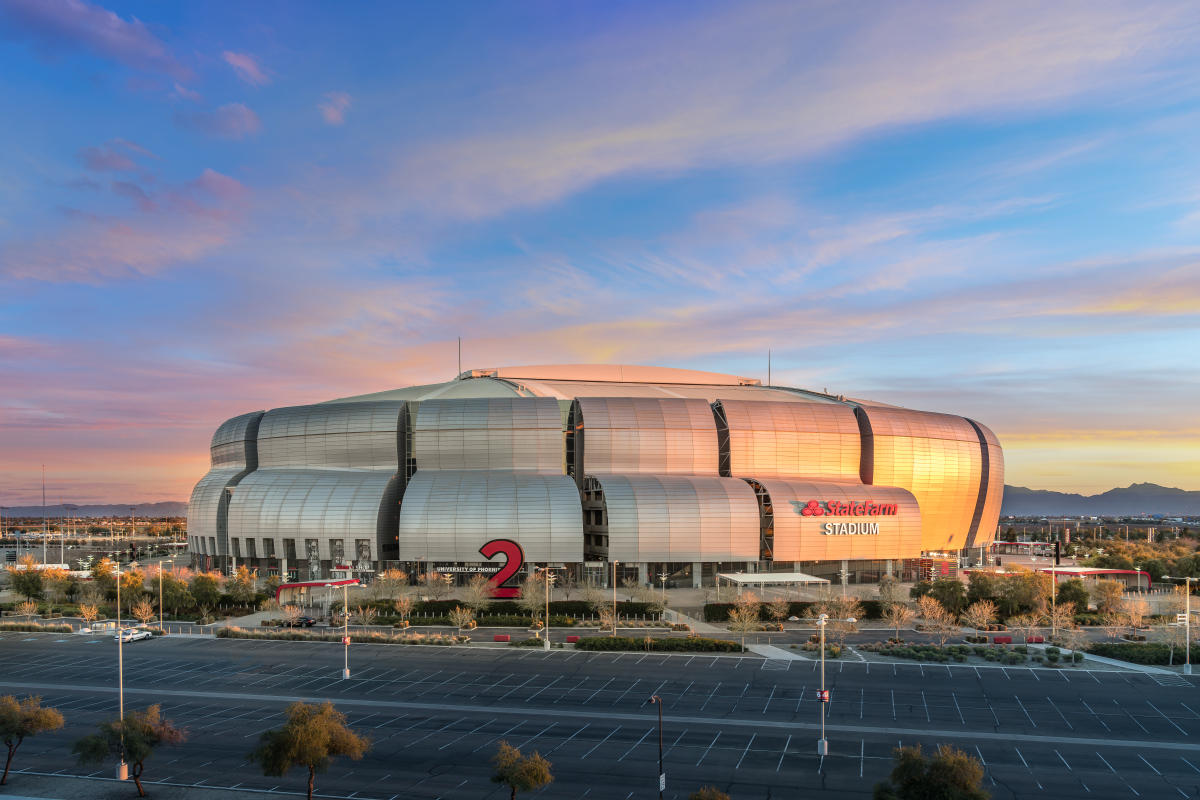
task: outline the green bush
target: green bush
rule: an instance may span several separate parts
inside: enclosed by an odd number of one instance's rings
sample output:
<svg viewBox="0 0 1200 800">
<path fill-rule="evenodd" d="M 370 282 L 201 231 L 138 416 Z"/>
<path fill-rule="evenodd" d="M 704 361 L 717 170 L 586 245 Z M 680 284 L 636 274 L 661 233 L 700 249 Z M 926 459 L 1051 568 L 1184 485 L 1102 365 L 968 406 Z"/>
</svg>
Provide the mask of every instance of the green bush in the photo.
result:
<svg viewBox="0 0 1200 800">
<path fill-rule="evenodd" d="M 217 638 L 246 639 L 256 639 L 280 641 L 298 641 L 341 642 L 342 638 L 341 632 L 331 633 L 294 629 L 265 631 L 244 629 L 235 626 L 218 628 L 215 634 Z M 469 641 L 469 637 L 443 634 L 398 634 L 374 631 L 370 632 L 352 632 L 350 638 L 352 643 L 431 645 L 448 645 Z"/>
<path fill-rule="evenodd" d="M 1104 642 L 1093 643 L 1089 649 L 1092 654 L 1145 665 L 1169 665 L 1171 657 L 1171 649 L 1168 645 L 1159 643 L 1121 643 Z M 1185 661 L 1182 647 L 1175 647 L 1174 664 L 1180 664 Z M 1200 646 L 1192 645 L 1191 660 L 1196 663 L 1200 657 Z"/>
<path fill-rule="evenodd" d="M 726 622 L 730 611 L 735 605 L 731 603 L 709 603 L 704 606 L 704 621 L 709 622 Z M 862 619 L 881 619 L 883 610 L 882 605 L 879 600 L 859 600 L 864 610 Z M 815 603 L 808 601 L 796 601 L 789 604 L 789 616 L 796 616 L 805 620 L 805 614 Z M 760 620 L 765 621 L 771 620 L 765 603 L 760 609 Z"/>
<path fill-rule="evenodd" d="M 530 637 L 530 638 L 515 640 L 509 642 L 509 646 L 516 647 L 544 647 L 544 640 L 537 638 Z"/>
<path fill-rule="evenodd" d="M 649 650 L 657 652 L 741 652 L 741 646 L 737 642 L 699 637 L 690 638 L 656 638 L 651 640 Z M 647 649 L 647 643 L 643 637 L 618 637 L 604 636 L 581 638 L 576 644 L 576 649 L 594 651 L 643 651 Z"/>
<path fill-rule="evenodd" d="M 0 624 L 0 631 L 29 632 L 60 633 L 73 633 L 73 628 L 68 624 L 18 623 L 4 622 Z"/>
</svg>

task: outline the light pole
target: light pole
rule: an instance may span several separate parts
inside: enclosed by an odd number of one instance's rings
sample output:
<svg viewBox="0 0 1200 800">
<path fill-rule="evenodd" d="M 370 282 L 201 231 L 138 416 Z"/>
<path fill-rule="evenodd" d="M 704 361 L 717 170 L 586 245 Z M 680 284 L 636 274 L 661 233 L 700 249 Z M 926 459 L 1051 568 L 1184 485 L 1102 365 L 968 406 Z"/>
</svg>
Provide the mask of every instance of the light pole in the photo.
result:
<svg viewBox="0 0 1200 800">
<path fill-rule="evenodd" d="M 665 608 L 666 603 L 665 586 L 667 580 L 669 576 L 666 572 L 658 573 L 658 577 L 662 586 L 662 601 Z"/>
<path fill-rule="evenodd" d="M 344 662 L 343 679 L 349 679 L 350 675 L 348 659 L 350 640 L 348 629 L 349 612 L 348 611 L 348 584 L 343 584 L 343 591 L 344 595 L 343 608 L 344 632 L 343 638 L 344 652 Z"/>
<path fill-rule="evenodd" d="M 826 705 L 829 701 L 829 694 L 825 687 L 825 630 L 829 617 L 826 613 L 818 616 L 817 625 L 820 636 L 820 689 L 818 693 L 818 698 L 821 710 L 820 717 L 820 738 L 817 744 L 817 754 L 822 757 L 828 755 L 828 744 L 825 734 Z M 857 622 L 856 618 L 850 617 L 842 621 L 850 623 Z"/>
<path fill-rule="evenodd" d="M 551 585 L 556 581 L 556 576 L 552 571 L 558 568 L 544 567 L 539 567 L 535 570 L 543 573 L 545 588 L 545 623 L 544 627 L 545 637 L 544 649 L 548 650 L 551 649 L 550 638 L 549 610 L 550 592 Z"/>
<path fill-rule="evenodd" d="M 1185 602 L 1185 657 L 1184 674 L 1190 675 L 1192 672 L 1190 660 L 1190 649 L 1191 645 L 1190 630 L 1190 599 L 1191 591 L 1190 587 L 1192 582 L 1200 579 L 1200 578 L 1186 577 L 1179 578 L 1163 575 L 1163 580 L 1184 580 L 1186 589 Z"/>
<path fill-rule="evenodd" d="M 666 778 L 663 766 L 663 743 L 662 710 L 663 702 L 661 697 L 657 695 L 653 695 L 650 700 L 651 704 L 656 704 L 658 708 L 658 731 L 659 735 L 658 750 L 659 776 L 658 784 L 659 794 L 659 800 L 662 800 L 664 794 Z"/>
<path fill-rule="evenodd" d="M 159 567 L 159 585 L 160 593 L 159 606 L 160 628 L 165 633 L 163 626 L 163 562 L 160 562 Z M 173 560 L 169 560 L 165 563 L 171 564 L 173 569 Z"/>
<path fill-rule="evenodd" d="M 120 589 L 121 577 L 119 559 L 115 567 L 116 581 L 116 612 L 118 652 L 119 709 L 120 731 L 120 749 L 116 776 L 117 780 L 128 780 L 128 767 L 124 758 L 124 731 L 123 724 L 124 718 L 123 695 L 123 631 L 120 614 L 121 610 Z"/>
<path fill-rule="evenodd" d="M 616 560 L 613 560 L 613 577 L 612 581 L 613 593 L 613 621 L 612 636 L 616 638 L 617 618 L 617 567 L 620 562 Z"/>
<path fill-rule="evenodd" d="M 1056 610 L 1056 588 L 1057 584 L 1056 573 L 1057 565 L 1049 567 L 1052 578 L 1052 610 L 1050 619 L 1051 623 L 1051 642 L 1054 642 L 1056 635 L 1056 625 L 1057 621 Z"/>
</svg>

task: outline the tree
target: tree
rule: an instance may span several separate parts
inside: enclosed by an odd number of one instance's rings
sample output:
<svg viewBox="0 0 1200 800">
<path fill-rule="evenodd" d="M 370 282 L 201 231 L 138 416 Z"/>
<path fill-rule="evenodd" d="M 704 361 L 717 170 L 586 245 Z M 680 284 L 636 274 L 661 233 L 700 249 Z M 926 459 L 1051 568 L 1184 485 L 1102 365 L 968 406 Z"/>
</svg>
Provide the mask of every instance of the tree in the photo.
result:
<svg viewBox="0 0 1200 800">
<path fill-rule="evenodd" d="M 197 573 L 191 580 L 189 590 L 197 605 L 211 608 L 220 601 L 222 578 L 218 573 Z"/>
<path fill-rule="evenodd" d="M 314 789 L 316 773 L 327 770 L 333 758 L 343 756 L 359 761 L 370 748 L 370 740 L 347 727 L 345 715 L 335 709 L 331 702 L 327 701 L 318 706 L 300 702 L 293 703 L 286 711 L 287 720 L 282 728 L 269 730 L 260 735 L 260 745 L 247 757 L 261 764 L 265 776 L 282 777 L 294 766 L 308 769 L 307 797 L 311 800 Z"/>
<path fill-rule="evenodd" d="M 57 602 L 65 601 L 73 585 L 74 580 L 66 569 L 54 567 L 42 570 L 43 587 L 52 601 Z"/>
<path fill-rule="evenodd" d="M 522 583 L 520 597 L 517 604 L 532 617 L 534 621 L 538 619 L 546 601 L 545 594 L 545 572 L 532 572 L 527 574 Z"/>
<path fill-rule="evenodd" d="M 594 581 L 590 579 L 581 586 L 582 599 L 591 607 L 593 611 L 597 611 L 608 602 L 607 593 L 598 585 Z"/>
<path fill-rule="evenodd" d="M 637 579 L 630 577 L 626 577 L 620 581 L 620 586 L 624 591 L 629 601 L 632 602 L 636 600 L 641 586 Z"/>
<path fill-rule="evenodd" d="M 143 598 L 132 607 L 131 612 L 142 624 L 147 624 L 157 615 L 154 606 Z"/>
<path fill-rule="evenodd" d="M 407 621 L 413 610 L 413 602 L 411 598 L 406 595 L 403 595 L 394 600 L 393 606 L 397 614 L 401 619 L 401 621 Z"/>
<path fill-rule="evenodd" d="M 966 591 L 962 582 L 953 578 L 941 578 L 933 582 L 929 595 L 939 601 L 947 611 L 956 616 L 966 606 Z"/>
<path fill-rule="evenodd" d="M 980 571 L 968 573 L 968 583 L 966 600 L 969 605 L 982 600 L 994 601 L 1000 596 L 1002 582 L 1006 579 L 999 575 Z"/>
<path fill-rule="evenodd" d="M 932 583 L 928 581 L 918 581 L 910 588 L 909 593 L 910 599 L 916 600 L 924 596 L 928 595 L 932 587 Z"/>
<path fill-rule="evenodd" d="M 1103 612 L 1100 616 L 1101 622 L 1101 626 L 1110 640 L 1114 640 L 1119 636 L 1121 631 L 1125 626 L 1125 616 L 1121 611 L 1115 610 Z"/>
<path fill-rule="evenodd" d="M 766 604 L 765 609 L 772 620 L 780 624 L 789 616 L 790 608 L 790 602 L 785 598 L 779 598 Z"/>
<path fill-rule="evenodd" d="M 141 599 L 145 593 L 145 573 L 138 569 L 130 569 L 120 574 L 120 591 L 122 604 L 127 609 L 131 609 L 135 603 Z"/>
<path fill-rule="evenodd" d="M 600 628 L 605 629 L 611 629 L 613 637 L 616 637 L 616 627 L 617 621 L 615 613 L 610 605 L 605 604 L 600 606 L 597 611 L 598 620 Z"/>
<path fill-rule="evenodd" d="M 297 605 L 293 604 L 282 605 L 280 610 L 284 621 L 290 626 L 294 626 L 299 620 L 303 613 L 302 609 Z"/>
<path fill-rule="evenodd" d="M 382 598 L 392 599 L 407 586 L 408 574 L 402 570 L 396 569 L 388 569 L 380 572 L 370 585 L 369 594 L 372 600 L 378 600 Z"/>
<path fill-rule="evenodd" d="M 896 634 L 896 640 L 901 642 L 900 633 L 900 629 L 910 626 L 916 616 L 914 611 L 908 606 L 899 602 L 895 602 L 885 607 L 883 617 L 890 627 L 894 629 Z"/>
<path fill-rule="evenodd" d="M 38 604 L 31 600 L 25 600 L 18 604 L 13 611 L 19 616 L 24 616 L 27 622 L 31 622 L 33 616 L 37 615 L 38 611 Z"/>
<path fill-rule="evenodd" d="M 463 599 L 467 608 L 479 614 L 491 604 L 493 588 L 488 576 L 481 574 L 476 574 L 471 577 L 463 589 Z"/>
<path fill-rule="evenodd" d="M 939 644 L 944 646 L 949 639 L 958 632 L 958 625 L 955 616 L 948 611 L 938 600 L 931 595 L 927 595 L 918 599 L 918 611 L 923 621 L 925 630 L 934 634 L 939 639 Z"/>
<path fill-rule="evenodd" d="M 899 581 L 894 576 L 885 574 L 880 579 L 877 586 L 878 598 L 881 605 L 886 606 L 890 604 L 902 602 L 906 599 L 906 595 Z"/>
<path fill-rule="evenodd" d="M 469 608 L 464 608 L 460 606 L 456 606 L 449 614 L 450 621 L 461 631 L 464 628 L 470 627 L 473 620 L 472 610 Z"/>
<path fill-rule="evenodd" d="M 125 758 L 131 766 L 131 774 L 141 798 L 147 796 L 140 781 L 144 769 L 144 764 L 158 745 L 177 745 L 186 740 L 186 731 L 178 728 L 169 720 L 161 716 L 160 706 L 155 704 L 142 711 L 134 710 L 126 713 L 124 720 L 116 719 L 100 724 L 98 733 L 83 738 L 75 743 L 73 750 L 81 763 L 93 763 L 102 761 L 107 757 Z"/>
<path fill-rule="evenodd" d="M 551 769 L 552 765 L 536 751 L 531 756 L 522 756 L 521 751 L 501 739 L 496 753 L 491 760 L 494 766 L 493 782 L 507 786 L 510 790 L 510 800 L 515 800 L 518 791 L 534 791 L 550 784 L 553 780 Z"/>
<path fill-rule="evenodd" d="M 1121 610 L 1132 633 L 1145 626 L 1145 620 L 1149 613 L 1149 606 L 1147 602 L 1139 597 L 1126 597 L 1121 604 Z"/>
<path fill-rule="evenodd" d="M 760 629 L 760 622 L 758 610 L 738 605 L 729 611 L 728 618 L 728 626 L 730 630 L 741 635 L 741 647 L 745 650 L 745 634 Z"/>
<path fill-rule="evenodd" d="M 1074 625 L 1075 608 L 1073 603 L 1059 603 L 1050 610 L 1049 615 L 1051 625 L 1053 630 L 1064 630 L 1071 629 Z"/>
<path fill-rule="evenodd" d="M 188 584 L 183 576 L 165 570 L 162 575 L 162 602 L 165 610 L 175 614 L 182 609 L 189 608 L 194 605 L 196 601 L 188 589 Z"/>
<path fill-rule="evenodd" d="M 569 601 L 573 592 L 578 588 L 578 582 L 574 574 L 569 569 L 561 572 L 555 585 L 562 593 L 563 598 Z"/>
<path fill-rule="evenodd" d="M 39 599 L 43 596 L 43 577 L 41 571 L 37 569 L 37 563 L 31 555 L 26 555 L 21 557 L 17 564 L 6 568 L 10 577 L 11 586 L 14 591 L 30 600 Z"/>
<path fill-rule="evenodd" d="M 99 614 L 99 610 L 97 606 L 92 604 L 81 604 L 79 607 L 79 614 L 89 629 L 94 620 L 98 618 Z"/>
<path fill-rule="evenodd" d="M 1020 634 L 1027 644 L 1033 633 L 1039 626 L 1040 621 L 1039 617 L 1033 614 L 1021 614 L 1009 618 L 1007 625 Z"/>
<path fill-rule="evenodd" d="M 115 596 L 115 585 L 116 567 L 114 562 L 107 556 L 92 564 L 90 569 L 92 578 L 94 583 L 105 598 L 111 598 Z"/>
<path fill-rule="evenodd" d="M 63 727 L 64 721 L 62 714 L 53 708 L 42 708 L 40 697 L 29 696 L 19 702 L 13 695 L 0 697 L 0 736 L 7 748 L 7 758 L 3 774 L 0 778 L 0 785 L 5 785 L 11 764 L 17 750 L 25 738 Z"/>
<path fill-rule="evenodd" d="M 888 781 L 875 785 L 873 796 L 875 800 L 987 800 L 991 795 L 981 787 L 985 771 L 981 763 L 961 750 L 947 745 L 939 745 L 935 756 L 925 756 L 920 745 L 894 749 L 895 764 Z"/>
<path fill-rule="evenodd" d="M 236 568 L 234 575 L 227 581 L 226 589 L 232 601 L 239 604 L 247 604 L 253 601 L 256 595 L 255 582 L 255 576 L 244 564 Z"/>
<path fill-rule="evenodd" d="M 1118 611 L 1125 588 L 1121 582 L 1112 580 L 1098 580 L 1092 585 L 1091 596 L 1092 602 L 1096 605 L 1097 609 L 1101 614 Z"/>
<path fill-rule="evenodd" d="M 352 618 L 355 624 L 366 626 L 372 624 L 376 618 L 378 613 L 375 607 L 368 605 L 359 605 L 353 610 Z"/>
<path fill-rule="evenodd" d="M 1076 609 L 1086 611 L 1089 606 L 1089 594 L 1081 579 L 1075 578 L 1062 583 L 1057 587 L 1056 602 L 1070 602 L 1075 604 Z"/>
<path fill-rule="evenodd" d="M 427 595 L 436 601 L 441 599 L 449 592 L 450 588 L 449 582 L 447 581 L 448 575 L 444 575 L 436 571 L 430 571 L 424 575 L 422 579 L 424 584 Z"/>
<path fill-rule="evenodd" d="M 977 634 L 989 626 L 996 617 L 996 604 L 988 600 L 980 600 L 967 607 L 963 613 L 963 622 L 975 629 Z"/>
<path fill-rule="evenodd" d="M 712 786 L 705 786 L 689 795 L 687 800 L 730 800 L 730 796 L 726 793 Z"/>
</svg>

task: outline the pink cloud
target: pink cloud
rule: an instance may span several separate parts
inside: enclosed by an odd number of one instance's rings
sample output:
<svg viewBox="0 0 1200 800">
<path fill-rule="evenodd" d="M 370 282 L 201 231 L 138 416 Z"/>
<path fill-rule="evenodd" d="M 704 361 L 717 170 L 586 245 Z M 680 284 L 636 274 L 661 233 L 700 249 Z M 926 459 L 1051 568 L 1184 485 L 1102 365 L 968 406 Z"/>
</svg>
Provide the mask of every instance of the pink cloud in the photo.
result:
<svg viewBox="0 0 1200 800">
<path fill-rule="evenodd" d="M 217 138 L 232 139 L 241 139 L 258 133 L 261 129 L 261 121 L 254 111 L 241 103 L 233 103 L 220 106 L 217 110 L 189 113 L 180 113 L 176 115 L 176 123 Z"/>
<path fill-rule="evenodd" d="M 191 71 L 179 63 L 165 43 L 136 17 L 127 21 L 105 8 L 78 0 L 6 0 L 0 6 L 0 13 L 12 20 L 14 29 L 27 35 L 44 47 L 58 49 L 81 49 L 141 71 L 167 74 L 179 80 L 189 80 Z"/>
<path fill-rule="evenodd" d="M 239 79 L 248 84 L 255 86 L 263 86 L 268 84 L 272 81 L 253 57 L 247 54 L 224 51 L 222 55 L 223 60 L 234 70 Z"/>
<path fill-rule="evenodd" d="M 94 171 L 111 171 L 122 172 L 135 170 L 138 166 L 132 158 L 130 154 L 153 158 L 158 158 L 151 151 L 133 142 L 122 139 L 114 139 L 99 146 L 92 146 L 81 149 L 77 156 L 87 169 Z"/>
<path fill-rule="evenodd" d="M 345 114 L 352 104 L 352 97 L 346 92 L 330 92 L 325 95 L 325 102 L 319 104 L 318 108 L 326 123 L 332 125 L 342 125 L 345 120 Z"/>
<path fill-rule="evenodd" d="M 198 102 L 202 97 L 200 93 L 187 88 L 176 81 L 173 88 L 173 96 L 177 97 L 181 99 L 193 102 Z"/>
</svg>

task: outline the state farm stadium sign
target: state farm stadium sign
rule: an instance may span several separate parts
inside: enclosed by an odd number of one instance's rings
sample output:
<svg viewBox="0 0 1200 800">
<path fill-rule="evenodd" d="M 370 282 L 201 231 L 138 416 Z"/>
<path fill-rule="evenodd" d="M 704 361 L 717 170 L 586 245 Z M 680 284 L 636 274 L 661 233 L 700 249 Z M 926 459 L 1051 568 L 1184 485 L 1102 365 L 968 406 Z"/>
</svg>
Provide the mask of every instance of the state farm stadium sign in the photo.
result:
<svg viewBox="0 0 1200 800">
<path fill-rule="evenodd" d="M 794 508 L 799 515 L 806 517 L 862 517 L 895 516 L 897 512 L 897 505 L 893 503 L 876 503 L 872 501 L 847 501 L 831 500 L 827 501 L 809 500 L 806 504 L 799 501 L 791 501 Z M 879 535 L 879 523 L 867 521 L 858 522 L 828 521 L 822 523 L 820 532 L 824 535 Z"/>
</svg>

